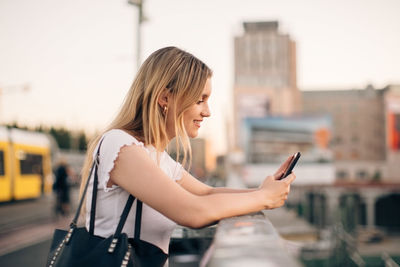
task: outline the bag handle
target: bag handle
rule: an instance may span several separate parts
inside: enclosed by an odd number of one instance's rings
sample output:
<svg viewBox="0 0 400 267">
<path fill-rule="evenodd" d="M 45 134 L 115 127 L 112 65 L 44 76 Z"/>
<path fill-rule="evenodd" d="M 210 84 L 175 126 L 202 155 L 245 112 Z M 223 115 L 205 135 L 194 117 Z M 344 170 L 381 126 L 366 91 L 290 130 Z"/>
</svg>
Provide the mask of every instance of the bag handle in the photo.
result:
<svg viewBox="0 0 400 267">
<path fill-rule="evenodd" d="M 96 163 L 94 161 L 93 163 L 90 170 L 89 176 L 83 191 L 82 194 L 81 198 L 79 202 L 77 210 L 73 219 L 70 225 L 72 227 L 76 227 L 77 223 L 81 210 L 83 203 L 83 201 L 85 197 L 89 183 L 89 180 L 91 176 L 94 169 Z"/>
<path fill-rule="evenodd" d="M 70 224 L 70 228 L 65 238 L 65 243 L 68 244 L 70 240 L 74 230 L 77 226 L 77 222 L 82 208 L 83 204 L 87 191 L 91 176 L 92 176 L 93 170 L 96 170 L 96 175 L 94 176 L 97 176 L 97 167 L 99 163 L 99 153 L 100 149 L 103 139 L 100 142 L 99 147 L 97 151 L 96 157 L 93 162 L 90 171 L 83 191 L 79 202 L 77 210 L 73 219 L 71 223 Z M 94 201 L 96 202 L 96 198 Z"/>
<path fill-rule="evenodd" d="M 143 203 L 138 198 L 137 200 L 137 204 L 135 220 L 135 227 L 134 238 L 136 239 L 140 239 L 141 225 L 142 213 L 142 209 Z"/>
<path fill-rule="evenodd" d="M 104 137 L 100 142 L 96 153 L 96 157 L 94 161 L 95 165 L 94 166 L 94 176 L 92 192 L 91 206 L 90 215 L 89 232 L 92 236 L 94 234 L 95 222 L 96 207 L 97 199 L 98 178 L 98 167 L 100 162 L 99 157 L 100 159 L 100 151 L 101 145 L 104 139 Z M 91 176 L 88 176 L 88 181 L 90 180 Z"/>
<path fill-rule="evenodd" d="M 97 175 L 97 167 L 99 163 L 99 160 L 100 148 L 103 141 L 103 138 L 100 142 L 98 150 L 97 149 L 96 157 L 93 162 L 87 179 L 84 189 L 82 193 L 81 199 L 80 199 L 76 213 L 71 223 L 71 227 L 76 227 L 77 223 L 81 210 L 87 191 L 90 180 L 90 178 L 92 175 L 94 168 L 96 172 Z M 97 190 L 92 190 L 95 191 L 96 191 L 96 195 L 97 194 Z"/>
<path fill-rule="evenodd" d="M 90 217 L 89 232 L 92 236 L 94 233 L 95 223 L 95 218 L 97 197 L 98 175 L 98 171 L 100 152 L 100 148 L 104 138 L 100 141 L 96 156 L 92 165 L 81 197 L 78 206 L 77 210 L 73 219 L 70 225 L 70 228 L 64 242 L 68 243 L 71 237 L 74 230 L 77 226 L 77 222 L 80 214 L 87 191 L 90 181 L 90 179 L 94 170 L 94 177 L 92 195 L 92 199 Z M 111 253 L 113 252 L 116 246 L 119 237 L 122 231 L 123 226 L 124 226 L 132 205 L 135 198 L 133 195 L 129 195 L 128 199 L 126 203 L 116 230 L 114 236 L 112 243 L 110 244 L 109 251 Z M 139 200 L 137 200 L 137 208 L 135 220 L 135 231 L 134 238 L 140 239 L 141 220 L 142 214 L 142 202 Z"/>
<path fill-rule="evenodd" d="M 121 215 L 121 218 L 117 227 L 116 231 L 114 235 L 116 237 L 120 235 L 122 231 L 122 229 L 124 225 L 131 208 L 132 205 L 135 199 L 137 200 L 137 205 L 135 219 L 135 225 L 134 238 L 136 239 L 140 239 L 141 226 L 142 212 L 143 202 L 138 199 L 136 199 L 133 195 L 129 195 L 127 202 Z"/>
<path fill-rule="evenodd" d="M 98 175 L 98 167 L 100 162 L 99 157 L 100 159 L 100 149 L 103 139 L 100 142 L 96 155 L 94 167 L 94 177 L 92 195 L 92 199 L 90 215 L 89 233 L 94 235 L 95 223 L 95 219 L 97 199 Z M 121 233 L 126 221 L 132 205 L 135 199 L 134 195 L 129 195 L 129 196 L 122 213 L 118 225 L 114 234 L 114 237 L 117 238 L 119 237 Z M 134 238 L 140 239 L 141 222 L 142 212 L 142 202 L 139 200 L 137 200 L 137 207 L 135 221 L 135 231 Z M 91 175 L 90 173 L 88 180 L 89 181 Z M 87 183 L 86 188 L 88 185 L 88 181 Z"/>
</svg>

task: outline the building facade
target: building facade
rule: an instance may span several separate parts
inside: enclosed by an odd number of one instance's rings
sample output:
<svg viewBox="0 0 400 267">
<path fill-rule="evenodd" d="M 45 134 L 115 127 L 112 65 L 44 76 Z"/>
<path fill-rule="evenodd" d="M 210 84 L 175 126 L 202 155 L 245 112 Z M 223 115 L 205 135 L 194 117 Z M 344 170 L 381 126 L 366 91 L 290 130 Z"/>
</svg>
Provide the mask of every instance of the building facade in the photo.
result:
<svg viewBox="0 0 400 267">
<path fill-rule="evenodd" d="M 244 33 L 234 39 L 235 63 L 234 106 L 234 133 L 235 147 L 230 150 L 242 152 L 244 167 L 239 174 L 248 187 L 259 185 L 266 173 L 272 173 L 277 167 L 273 163 L 280 164 L 282 156 L 298 151 L 305 152 L 295 170 L 300 178 L 293 185 L 291 196 L 292 206 L 300 204 L 302 214 L 312 222 L 319 225 L 323 228 L 334 225 L 339 221 L 349 221 L 349 232 L 353 226 L 363 225 L 371 229 L 377 226 L 389 229 L 399 229 L 400 221 L 394 212 L 399 203 L 400 177 L 400 85 L 391 85 L 378 90 L 369 85 L 364 89 L 340 90 L 317 90 L 300 92 L 297 87 L 296 76 L 296 45 L 289 35 L 280 32 L 278 22 L 273 21 L 265 22 L 244 22 Z"/>
<path fill-rule="evenodd" d="M 399 154 L 400 148 L 398 138 L 400 131 L 400 93 L 399 86 L 388 86 L 382 89 L 376 89 L 369 85 L 365 89 L 302 91 L 303 114 L 323 114 L 330 115 L 332 119 L 332 137 L 330 146 L 333 152 L 336 168 L 336 175 L 339 180 L 365 181 L 394 180 L 400 181 L 400 177 L 395 161 L 400 162 Z"/>
<path fill-rule="evenodd" d="M 252 117 L 263 117 L 273 115 L 291 115 L 297 113 L 300 109 L 300 94 L 297 87 L 296 74 L 296 45 L 289 35 L 279 32 L 279 25 L 277 21 L 267 21 L 265 22 L 247 22 L 243 23 L 244 29 L 243 35 L 236 37 L 234 42 L 235 60 L 234 108 L 234 124 L 235 130 L 234 139 L 236 148 L 240 148 L 241 132 L 242 122 L 245 118 Z"/>
<path fill-rule="evenodd" d="M 400 85 L 391 85 L 386 87 L 385 88 L 385 93 L 384 98 L 385 110 L 386 124 L 385 122 L 386 138 L 386 145 L 387 149 L 386 153 L 387 171 L 387 176 L 399 182 L 400 182 L 400 116 Z"/>
</svg>

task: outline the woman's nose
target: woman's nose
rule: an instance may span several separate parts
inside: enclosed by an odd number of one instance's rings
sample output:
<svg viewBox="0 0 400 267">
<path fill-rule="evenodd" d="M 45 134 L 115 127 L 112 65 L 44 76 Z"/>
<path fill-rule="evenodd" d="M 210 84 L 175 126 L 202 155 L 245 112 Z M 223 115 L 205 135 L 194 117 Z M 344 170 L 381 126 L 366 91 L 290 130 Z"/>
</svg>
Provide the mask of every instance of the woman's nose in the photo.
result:
<svg viewBox="0 0 400 267">
<path fill-rule="evenodd" d="M 201 113 L 202 116 L 205 117 L 210 117 L 211 115 L 211 114 L 208 104 L 207 104 Z"/>
</svg>

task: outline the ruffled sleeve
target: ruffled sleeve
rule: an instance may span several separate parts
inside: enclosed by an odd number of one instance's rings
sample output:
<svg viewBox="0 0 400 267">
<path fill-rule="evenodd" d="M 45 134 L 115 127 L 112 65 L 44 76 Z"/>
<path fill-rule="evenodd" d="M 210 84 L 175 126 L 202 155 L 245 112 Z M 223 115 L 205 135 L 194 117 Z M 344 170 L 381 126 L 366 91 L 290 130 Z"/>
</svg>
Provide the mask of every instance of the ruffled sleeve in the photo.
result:
<svg viewBox="0 0 400 267">
<path fill-rule="evenodd" d="M 99 189 L 102 189 L 106 192 L 113 190 L 119 186 L 115 185 L 111 187 L 107 187 L 107 184 L 110 178 L 110 173 L 114 166 L 116 160 L 122 147 L 132 145 L 136 145 L 144 147 L 144 144 L 132 136 L 125 132 L 117 129 L 114 129 L 107 132 L 103 135 L 103 141 L 101 145 L 100 152 L 100 156 L 99 160 L 100 162 L 98 171 L 99 171 L 98 177 L 99 179 Z"/>
</svg>

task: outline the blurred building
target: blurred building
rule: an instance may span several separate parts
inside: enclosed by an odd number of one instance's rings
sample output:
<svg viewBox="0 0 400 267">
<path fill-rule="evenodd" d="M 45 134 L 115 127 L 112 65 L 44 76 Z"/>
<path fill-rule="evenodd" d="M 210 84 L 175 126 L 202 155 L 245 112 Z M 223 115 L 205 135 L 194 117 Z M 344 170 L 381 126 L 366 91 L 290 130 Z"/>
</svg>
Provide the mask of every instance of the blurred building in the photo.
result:
<svg viewBox="0 0 400 267">
<path fill-rule="evenodd" d="M 328 147 L 331 129 L 331 120 L 329 116 L 318 116 L 274 117 L 270 116 L 262 118 L 247 118 L 242 122 L 242 126 L 243 145 L 247 163 L 254 164 L 277 163 L 282 163 L 290 155 L 300 150 L 302 154 L 302 162 L 329 162 L 333 159 L 331 151 Z"/>
<path fill-rule="evenodd" d="M 303 112 L 311 114 L 324 114 L 331 115 L 334 125 L 333 129 L 332 148 L 334 151 L 335 159 L 341 161 L 355 160 L 372 161 L 385 161 L 386 153 L 384 118 L 384 107 L 383 90 L 375 90 L 371 85 L 362 90 L 337 90 L 303 91 Z"/>
<path fill-rule="evenodd" d="M 296 209 L 298 215 L 302 216 L 323 232 L 327 229 L 335 229 L 342 224 L 344 231 L 364 242 L 377 242 L 374 253 L 380 250 L 391 250 L 399 253 L 398 245 L 387 246 L 391 241 L 392 233 L 400 231 L 400 218 L 397 211 L 400 203 L 400 85 L 391 85 L 378 90 L 369 85 L 364 89 L 299 91 L 296 82 L 296 45 L 289 35 L 281 33 L 278 29 L 278 22 L 245 22 L 243 34 L 235 38 L 234 130 L 234 146 L 229 149 L 227 183 L 239 180 L 248 187 L 258 187 L 266 175 L 274 173 L 287 156 L 301 150 L 302 156 L 295 169 L 297 178 L 292 185 L 290 197 L 287 201 L 287 206 Z M 333 253 L 342 256 L 342 251 Z"/>
<path fill-rule="evenodd" d="M 243 35 L 235 37 L 234 131 L 234 148 L 230 147 L 239 160 L 237 174 L 248 187 L 258 186 L 267 174 L 274 173 L 284 158 L 297 151 L 301 151 L 303 155 L 295 171 L 298 177 L 293 185 L 289 205 L 299 206 L 299 213 L 321 228 L 332 226 L 340 221 L 348 225 L 348 231 L 362 225 L 369 229 L 377 227 L 390 231 L 400 229 L 400 219 L 396 212 L 400 200 L 400 85 L 391 85 L 379 90 L 369 86 L 364 89 L 299 91 L 296 82 L 296 45 L 289 35 L 280 33 L 277 21 L 245 22 Z"/>
<path fill-rule="evenodd" d="M 291 115 L 296 113 L 301 109 L 300 93 L 297 87 L 296 74 L 296 47 L 295 43 L 288 34 L 284 34 L 279 31 L 279 25 L 277 21 L 267 21 L 263 22 L 243 22 L 244 32 L 241 36 L 235 37 L 234 47 L 235 55 L 234 113 L 235 135 L 234 133 L 235 147 L 241 147 L 240 140 L 241 128 L 241 124 L 244 119 L 248 117 L 263 117 L 271 115 Z"/>
<path fill-rule="evenodd" d="M 331 127 L 330 116 L 319 115 L 305 116 L 300 114 L 302 109 L 301 94 L 297 87 L 296 66 L 296 45 L 289 35 L 281 32 L 277 21 L 263 21 L 259 22 L 243 22 L 244 33 L 234 39 L 235 55 L 234 113 L 234 148 L 230 151 L 239 151 L 243 154 L 244 174 L 241 175 L 249 186 L 256 186 L 267 173 L 274 172 L 289 155 L 299 151 L 303 152 L 301 163 L 309 162 L 305 165 L 296 167 L 296 172 L 304 172 L 308 174 L 310 169 L 315 170 L 302 182 L 309 183 L 315 182 L 325 184 L 331 182 L 334 176 L 330 151 L 328 147 Z M 316 164 L 323 162 L 327 164 Z"/>
<path fill-rule="evenodd" d="M 303 215 L 311 222 L 322 228 L 340 221 L 345 227 L 347 231 L 354 232 L 360 226 L 365 226 L 369 233 L 376 227 L 389 233 L 400 229 L 400 218 L 396 211 L 400 202 L 400 85 L 390 85 L 380 89 L 376 89 L 369 85 L 364 89 L 303 91 L 303 100 L 304 114 L 321 114 L 330 115 L 332 119 L 332 140 L 330 146 L 333 152 L 336 176 L 336 183 L 329 185 L 311 185 L 299 187 L 297 202 L 303 203 Z"/>
<path fill-rule="evenodd" d="M 192 152 L 191 165 L 189 171 L 197 178 L 204 181 L 207 177 L 206 176 L 216 168 L 216 156 L 210 142 L 203 138 L 195 138 L 190 140 Z M 174 160 L 176 158 L 176 144 L 174 138 L 168 146 L 168 152 Z M 182 162 L 183 155 L 181 151 L 179 161 Z"/>
<path fill-rule="evenodd" d="M 323 114 L 332 116 L 332 135 L 331 148 L 333 152 L 336 166 L 336 175 L 339 180 L 367 181 L 376 180 L 400 180 L 400 171 L 397 166 L 400 161 L 399 135 L 400 131 L 400 86 L 388 86 L 382 89 L 376 89 L 369 85 L 364 89 L 303 91 L 303 113 L 308 114 Z"/>
<path fill-rule="evenodd" d="M 384 93 L 385 112 L 386 124 L 385 122 L 386 136 L 386 152 L 387 172 L 387 176 L 394 179 L 398 182 L 400 182 L 400 116 L 400 85 L 391 85 L 384 88 L 385 94 Z"/>
</svg>

